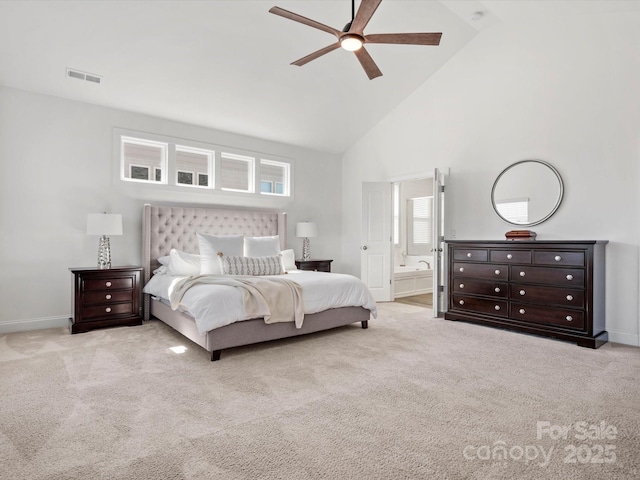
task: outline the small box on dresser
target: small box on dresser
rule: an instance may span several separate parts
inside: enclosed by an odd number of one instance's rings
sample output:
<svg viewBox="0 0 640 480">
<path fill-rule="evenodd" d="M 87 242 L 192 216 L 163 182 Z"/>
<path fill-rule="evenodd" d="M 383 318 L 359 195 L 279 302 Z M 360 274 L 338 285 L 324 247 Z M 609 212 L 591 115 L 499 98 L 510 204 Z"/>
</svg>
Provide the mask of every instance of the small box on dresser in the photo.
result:
<svg viewBox="0 0 640 480">
<path fill-rule="evenodd" d="M 70 333 L 81 333 L 97 328 L 117 326 L 130 326 L 142 324 L 142 318 L 140 314 L 141 280 L 142 267 L 128 266 L 107 269 L 87 268 L 69 268 L 73 275 L 72 300 L 72 306 L 73 316 L 70 320 Z"/>
<path fill-rule="evenodd" d="M 444 319 L 466 321 L 572 341 L 581 346 L 597 348 L 609 339 L 605 327 L 605 251 L 606 241 L 448 241 L 448 309 Z"/>
</svg>

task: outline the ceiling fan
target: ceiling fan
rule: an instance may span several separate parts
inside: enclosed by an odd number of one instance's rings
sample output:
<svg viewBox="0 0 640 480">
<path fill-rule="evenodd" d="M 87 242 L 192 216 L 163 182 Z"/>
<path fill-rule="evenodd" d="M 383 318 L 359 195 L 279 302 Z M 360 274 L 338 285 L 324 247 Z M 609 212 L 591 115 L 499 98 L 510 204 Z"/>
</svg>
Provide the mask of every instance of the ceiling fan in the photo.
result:
<svg viewBox="0 0 640 480">
<path fill-rule="evenodd" d="M 293 62 L 292 65 L 302 66 L 340 47 L 349 51 L 353 51 L 369 78 L 373 79 L 382 75 L 382 73 L 372 58 L 364 47 L 364 43 L 423 45 L 439 45 L 442 33 L 393 33 L 364 35 L 363 31 L 380 4 L 383 0 L 362 0 L 357 13 L 354 16 L 355 8 L 355 0 L 352 0 L 352 19 L 341 31 L 305 17 L 278 7 L 272 7 L 269 12 L 332 34 L 336 36 L 337 42 L 310 54 Z"/>
</svg>

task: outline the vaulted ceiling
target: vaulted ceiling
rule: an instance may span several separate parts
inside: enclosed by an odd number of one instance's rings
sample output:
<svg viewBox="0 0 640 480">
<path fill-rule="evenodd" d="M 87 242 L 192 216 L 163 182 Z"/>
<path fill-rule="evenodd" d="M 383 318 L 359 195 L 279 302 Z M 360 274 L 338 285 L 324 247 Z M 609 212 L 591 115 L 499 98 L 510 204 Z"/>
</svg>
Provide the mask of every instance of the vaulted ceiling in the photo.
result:
<svg viewBox="0 0 640 480">
<path fill-rule="evenodd" d="M 186 1 L 4 1 L 0 2 L 0 85 L 106 106 L 335 153 L 343 152 L 426 80 L 481 31 L 500 22 L 528 21 L 552 16 L 597 13 L 638 9 L 640 1 L 591 1 L 415 0 L 383 0 L 364 33 L 443 32 L 441 46 L 366 45 L 384 76 L 369 81 L 353 54 L 339 49 L 300 68 L 289 63 L 336 41 L 332 35 L 268 13 L 269 8 L 276 5 L 341 30 L 351 18 L 350 0 L 286 1 L 278 0 Z M 104 77 L 100 85 L 71 78 L 65 74 L 68 67 Z M 470 20 L 474 12 L 483 12 L 482 19 Z"/>
</svg>

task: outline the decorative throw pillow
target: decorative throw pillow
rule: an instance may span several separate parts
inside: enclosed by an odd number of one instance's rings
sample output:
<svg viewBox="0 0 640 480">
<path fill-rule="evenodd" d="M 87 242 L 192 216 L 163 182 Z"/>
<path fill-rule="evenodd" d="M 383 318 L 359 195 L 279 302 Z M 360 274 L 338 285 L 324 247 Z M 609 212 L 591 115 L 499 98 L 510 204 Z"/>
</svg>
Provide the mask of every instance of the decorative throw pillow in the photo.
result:
<svg viewBox="0 0 640 480">
<path fill-rule="evenodd" d="M 257 257 L 274 256 L 280 254 L 280 240 L 278 235 L 274 236 L 256 237 L 244 237 L 244 257 Z M 230 254 L 230 252 L 225 251 L 225 254 Z"/>
<path fill-rule="evenodd" d="M 283 262 L 283 266 L 286 271 L 297 270 L 295 263 L 295 253 L 293 249 L 288 249 L 280 252 L 282 256 Z"/>
<path fill-rule="evenodd" d="M 219 258 L 220 267 L 223 274 L 230 275 L 249 275 L 253 276 L 274 275 L 278 275 L 286 273 L 283 267 L 281 255 L 256 257 L 227 256 L 220 253 Z"/>
<path fill-rule="evenodd" d="M 186 253 L 176 249 L 171 249 L 170 254 L 169 270 L 171 274 L 182 276 L 195 276 L 200 274 L 201 264 L 201 256 L 199 255 Z"/>
<path fill-rule="evenodd" d="M 200 275 L 211 274 L 221 275 L 220 263 L 218 257 L 218 252 L 224 252 L 233 256 L 243 256 L 243 235 L 217 236 L 206 235 L 198 233 L 197 235 L 199 243 L 201 262 Z"/>
</svg>

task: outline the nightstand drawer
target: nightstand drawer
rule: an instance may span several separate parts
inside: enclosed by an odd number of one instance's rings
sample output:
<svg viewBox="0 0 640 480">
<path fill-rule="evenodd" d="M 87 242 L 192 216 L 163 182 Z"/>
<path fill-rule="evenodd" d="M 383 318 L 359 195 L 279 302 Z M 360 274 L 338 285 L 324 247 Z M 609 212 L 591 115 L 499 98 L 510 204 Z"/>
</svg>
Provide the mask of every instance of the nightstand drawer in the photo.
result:
<svg viewBox="0 0 640 480">
<path fill-rule="evenodd" d="M 83 310 L 83 321 L 90 321 L 100 317 L 109 317 L 117 315 L 128 314 L 133 313 L 133 303 L 118 303 L 120 304 L 104 305 L 85 307 Z"/>
<path fill-rule="evenodd" d="M 94 279 L 96 278 L 88 279 L 84 279 L 83 284 L 83 291 L 105 290 L 128 289 L 133 288 L 133 277 L 113 277 L 115 278 Z"/>
<path fill-rule="evenodd" d="M 133 302 L 133 292 L 132 288 L 127 290 L 105 291 L 99 291 L 83 294 L 82 305 L 87 305 L 106 304 L 122 302 Z"/>
<path fill-rule="evenodd" d="M 301 270 L 311 271 L 326 272 L 331 272 L 331 262 L 334 260 L 315 260 L 296 260 L 295 263 L 297 268 Z"/>
</svg>

